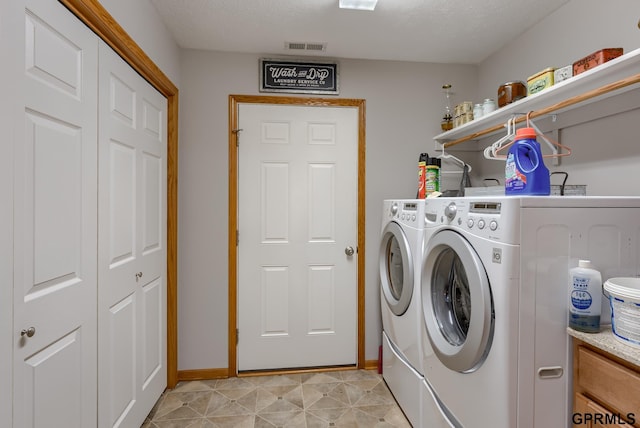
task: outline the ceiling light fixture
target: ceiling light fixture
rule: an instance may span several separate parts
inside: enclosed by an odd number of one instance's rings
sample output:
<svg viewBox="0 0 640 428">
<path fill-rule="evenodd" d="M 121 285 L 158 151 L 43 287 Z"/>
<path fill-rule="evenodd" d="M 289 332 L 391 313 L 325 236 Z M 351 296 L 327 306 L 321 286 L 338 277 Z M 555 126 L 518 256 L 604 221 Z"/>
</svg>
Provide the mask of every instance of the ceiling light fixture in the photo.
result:
<svg viewBox="0 0 640 428">
<path fill-rule="evenodd" d="M 339 7 L 345 9 L 349 9 L 364 10 L 373 11 L 377 3 L 377 0 L 339 0 Z"/>
</svg>

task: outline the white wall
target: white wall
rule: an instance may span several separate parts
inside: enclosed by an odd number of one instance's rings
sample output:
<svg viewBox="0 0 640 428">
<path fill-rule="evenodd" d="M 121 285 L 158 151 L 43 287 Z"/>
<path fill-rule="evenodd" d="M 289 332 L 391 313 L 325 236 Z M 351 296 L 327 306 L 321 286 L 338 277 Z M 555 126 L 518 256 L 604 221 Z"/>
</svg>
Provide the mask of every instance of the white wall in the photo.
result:
<svg viewBox="0 0 640 428">
<path fill-rule="evenodd" d="M 259 56 L 189 50 L 182 53 L 180 118 L 179 191 L 179 370 L 227 367 L 228 274 L 227 269 L 228 133 L 228 94 L 258 95 Z M 444 83 L 451 83 L 459 93 L 474 93 L 476 85 L 476 68 L 472 66 L 456 66 L 395 62 L 340 60 L 340 97 L 366 99 L 366 360 L 377 360 L 381 331 L 379 315 L 378 250 L 382 200 L 386 198 L 413 198 L 416 192 L 418 155 L 423 151 L 433 152 L 432 136 L 438 133 L 444 98 L 441 88 Z"/>
<path fill-rule="evenodd" d="M 164 24 L 157 11 L 149 0 L 99 0 L 102 5 L 146 53 L 151 59 L 174 84 L 179 88 L 180 76 L 180 49 Z"/>
<path fill-rule="evenodd" d="M 496 96 L 498 87 L 502 82 L 525 79 L 546 67 L 559 67 L 570 64 L 579 59 L 602 48 L 622 47 L 627 53 L 640 47 L 640 31 L 637 26 L 640 15 L 640 2 L 633 0 L 615 0 L 609 3 L 597 0 L 572 0 L 549 17 L 527 31 L 480 65 L 478 77 L 480 98 L 487 96 Z M 626 113 L 561 130 L 561 142 L 572 149 L 571 156 L 562 158 L 560 166 L 547 165 L 551 171 L 566 171 L 570 174 L 568 184 L 586 184 L 588 195 L 640 195 L 640 189 L 631 177 L 636 176 L 640 161 L 640 150 L 637 143 L 637 125 L 640 121 L 640 108 Z M 485 161 L 481 155 L 477 155 L 471 162 L 482 176 L 504 177 L 504 162 Z M 482 149 L 499 137 L 465 145 L 469 149 Z"/>
</svg>

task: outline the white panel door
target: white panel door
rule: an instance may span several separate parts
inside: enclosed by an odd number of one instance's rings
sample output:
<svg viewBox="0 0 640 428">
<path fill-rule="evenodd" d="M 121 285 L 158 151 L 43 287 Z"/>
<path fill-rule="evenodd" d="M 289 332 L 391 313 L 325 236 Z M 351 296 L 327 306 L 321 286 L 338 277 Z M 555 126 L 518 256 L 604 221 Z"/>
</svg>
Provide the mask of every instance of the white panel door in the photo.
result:
<svg viewBox="0 0 640 428">
<path fill-rule="evenodd" d="M 23 64 L 23 124 L 15 137 L 14 196 L 14 386 L 14 427 L 44 427 L 86 428 L 96 425 L 96 383 L 97 353 L 96 324 L 97 274 L 96 270 L 97 204 L 96 196 L 97 178 L 97 37 L 56 1 L 30 0 L 22 18 L 24 30 L 14 42 L 24 47 Z"/>
<path fill-rule="evenodd" d="M 99 44 L 99 181 L 98 312 L 99 359 L 98 372 L 99 397 L 98 418 L 100 427 L 139 427 L 166 387 L 166 104 L 166 99 L 144 80 L 104 43 Z"/>
<path fill-rule="evenodd" d="M 256 104 L 239 104 L 239 163 L 238 328 L 238 370 L 246 370 L 355 364 L 357 357 L 357 254 L 346 255 L 345 248 L 355 248 L 357 241 L 357 175 L 358 113 L 355 107 L 317 107 Z"/>
<path fill-rule="evenodd" d="M 0 261 L 0 344 L 0 380 L 0 398 L 0 427 L 12 427 L 13 357 L 14 331 L 13 326 L 13 244 L 14 240 L 13 223 L 14 206 L 13 202 L 14 140 L 17 131 L 23 133 L 22 121 L 25 107 L 18 104 L 23 100 L 24 46 L 23 39 L 15 40 L 15 35 L 24 34 L 24 7 L 19 1 L 3 2 L 0 17 L 0 56 L 3 60 L 0 69 L 0 81 L 12 83 L 3 85 L 3 100 L 0 104 L 0 127 L 3 131 L 3 136 L 0 140 Z"/>
</svg>

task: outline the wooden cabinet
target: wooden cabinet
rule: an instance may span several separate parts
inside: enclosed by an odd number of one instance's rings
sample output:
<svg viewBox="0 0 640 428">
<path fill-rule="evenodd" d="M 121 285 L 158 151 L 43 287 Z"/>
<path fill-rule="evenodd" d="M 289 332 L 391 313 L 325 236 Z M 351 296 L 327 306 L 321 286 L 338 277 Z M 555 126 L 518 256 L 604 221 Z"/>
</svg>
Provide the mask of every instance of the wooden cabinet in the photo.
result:
<svg viewBox="0 0 640 428">
<path fill-rule="evenodd" d="M 572 421 L 574 427 L 640 427 L 640 367 L 630 363 L 579 340 L 574 338 L 573 343 L 573 390 L 574 396 Z"/>
<path fill-rule="evenodd" d="M 615 423 L 616 417 L 617 416 L 600 405 L 581 394 L 576 394 L 574 400 L 574 427 L 586 427 L 590 428 L 601 427 L 617 427 L 630 426 L 627 424 Z M 601 415 L 597 420 L 603 422 L 596 422 L 596 415 Z M 613 423 L 609 423 L 606 421 L 614 421 Z M 592 416 L 585 416 L 587 415 L 594 415 Z"/>
</svg>

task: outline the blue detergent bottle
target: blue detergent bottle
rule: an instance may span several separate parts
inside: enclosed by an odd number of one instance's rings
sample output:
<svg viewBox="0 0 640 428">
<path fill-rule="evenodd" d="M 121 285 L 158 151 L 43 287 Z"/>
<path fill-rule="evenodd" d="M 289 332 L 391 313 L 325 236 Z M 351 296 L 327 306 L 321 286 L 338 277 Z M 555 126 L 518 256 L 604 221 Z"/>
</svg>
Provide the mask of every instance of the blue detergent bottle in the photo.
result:
<svg viewBox="0 0 640 428">
<path fill-rule="evenodd" d="M 542 196 L 550 194 L 550 177 L 548 168 L 544 164 L 540 145 L 536 140 L 536 134 L 535 129 L 528 127 L 517 129 L 513 145 L 509 148 L 505 169 L 505 195 L 540 195 Z"/>
</svg>

